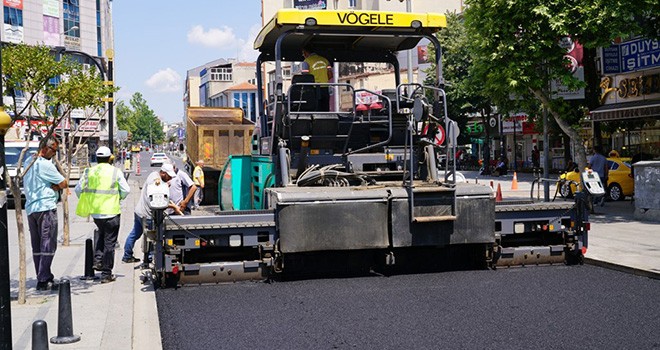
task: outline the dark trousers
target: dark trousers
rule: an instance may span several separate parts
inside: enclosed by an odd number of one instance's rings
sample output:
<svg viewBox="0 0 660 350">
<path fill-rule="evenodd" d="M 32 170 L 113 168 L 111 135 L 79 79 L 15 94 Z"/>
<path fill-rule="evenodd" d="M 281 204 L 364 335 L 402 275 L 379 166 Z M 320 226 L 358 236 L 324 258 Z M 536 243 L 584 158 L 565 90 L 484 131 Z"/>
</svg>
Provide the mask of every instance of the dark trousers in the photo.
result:
<svg viewBox="0 0 660 350">
<path fill-rule="evenodd" d="M 321 111 L 329 111 L 330 109 L 330 102 L 329 87 L 325 86 L 321 86 L 319 89 L 319 101 L 318 110 Z"/>
<path fill-rule="evenodd" d="M 28 223 L 30 232 L 33 257 L 38 282 L 45 282 L 53 280 L 54 276 L 51 272 L 51 267 L 57 246 L 57 236 L 58 228 L 57 211 L 55 209 L 47 211 L 31 213 L 28 217 Z"/>
<path fill-rule="evenodd" d="M 120 214 L 114 217 L 105 219 L 93 219 L 98 229 L 98 235 L 96 236 L 94 262 L 101 265 L 101 272 L 103 276 L 111 276 L 114 265 L 115 247 L 117 240 L 120 227 Z"/>
</svg>

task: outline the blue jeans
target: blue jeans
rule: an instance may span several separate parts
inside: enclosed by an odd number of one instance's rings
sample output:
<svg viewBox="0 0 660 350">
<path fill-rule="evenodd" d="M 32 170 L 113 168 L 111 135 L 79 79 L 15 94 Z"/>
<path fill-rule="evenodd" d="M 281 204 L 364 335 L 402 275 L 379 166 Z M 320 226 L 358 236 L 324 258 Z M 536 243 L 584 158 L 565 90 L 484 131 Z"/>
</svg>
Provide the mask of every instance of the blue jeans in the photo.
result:
<svg viewBox="0 0 660 350">
<path fill-rule="evenodd" d="M 126 240 L 124 247 L 124 254 L 122 259 L 128 259 L 133 257 L 133 249 L 136 241 L 142 236 L 144 229 L 143 225 L 142 218 L 136 214 L 134 214 L 134 225 L 132 230 L 129 234 Z M 150 219 L 146 221 L 151 221 Z"/>
</svg>

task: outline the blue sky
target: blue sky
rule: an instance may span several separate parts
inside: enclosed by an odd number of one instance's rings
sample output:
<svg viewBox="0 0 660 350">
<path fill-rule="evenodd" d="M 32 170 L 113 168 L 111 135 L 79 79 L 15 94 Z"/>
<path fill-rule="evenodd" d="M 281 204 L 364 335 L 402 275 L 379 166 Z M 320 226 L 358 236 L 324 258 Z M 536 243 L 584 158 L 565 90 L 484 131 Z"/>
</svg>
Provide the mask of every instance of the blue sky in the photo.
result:
<svg viewBox="0 0 660 350">
<path fill-rule="evenodd" d="M 151 0 L 114 0 L 113 5 L 113 18 L 115 41 L 115 84 L 121 88 L 116 97 L 127 104 L 135 92 L 141 92 L 150 107 L 165 122 L 183 121 L 183 87 L 186 71 L 219 58 L 238 58 L 249 61 L 255 61 L 257 54 L 252 48 L 253 41 L 261 26 L 261 0 L 245 0 L 241 1 L 221 0 L 160 1 Z"/>
</svg>

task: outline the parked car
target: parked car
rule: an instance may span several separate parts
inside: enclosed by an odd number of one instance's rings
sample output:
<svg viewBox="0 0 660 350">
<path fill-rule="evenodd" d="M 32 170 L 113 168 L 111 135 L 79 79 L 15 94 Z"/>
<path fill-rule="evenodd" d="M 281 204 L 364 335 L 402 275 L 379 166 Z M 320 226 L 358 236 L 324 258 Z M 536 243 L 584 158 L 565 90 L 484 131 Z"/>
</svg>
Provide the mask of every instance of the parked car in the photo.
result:
<svg viewBox="0 0 660 350">
<path fill-rule="evenodd" d="M 154 153 L 150 159 L 150 163 L 152 167 L 156 166 L 160 166 L 164 164 L 165 163 L 170 161 L 166 154 L 164 153 Z"/>
<path fill-rule="evenodd" d="M 607 158 L 609 170 L 608 175 L 608 182 L 606 188 L 607 199 L 608 198 L 613 201 L 624 200 L 626 196 L 632 196 L 634 192 L 634 181 L 631 170 L 631 165 L 620 158 Z M 576 170 L 577 171 L 571 171 L 561 175 L 559 183 L 561 196 L 567 198 L 572 197 L 576 190 L 577 187 L 561 180 L 566 180 L 580 182 L 580 172 Z"/>
</svg>

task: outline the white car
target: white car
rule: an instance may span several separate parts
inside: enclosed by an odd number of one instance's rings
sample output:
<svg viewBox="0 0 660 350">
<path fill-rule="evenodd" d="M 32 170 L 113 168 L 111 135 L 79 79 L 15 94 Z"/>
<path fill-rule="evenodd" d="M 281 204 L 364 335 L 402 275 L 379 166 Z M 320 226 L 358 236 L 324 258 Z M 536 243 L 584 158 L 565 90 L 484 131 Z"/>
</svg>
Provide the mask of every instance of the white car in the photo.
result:
<svg viewBox="0 0 660 350">
<path fill-rule="evenodd" d="M 171 162 L 165 153 L 154 153 L 151 157 L 150 162 L 151 167 L 157 166 L 161 166 L 165 163 Z"/>
</svg>

